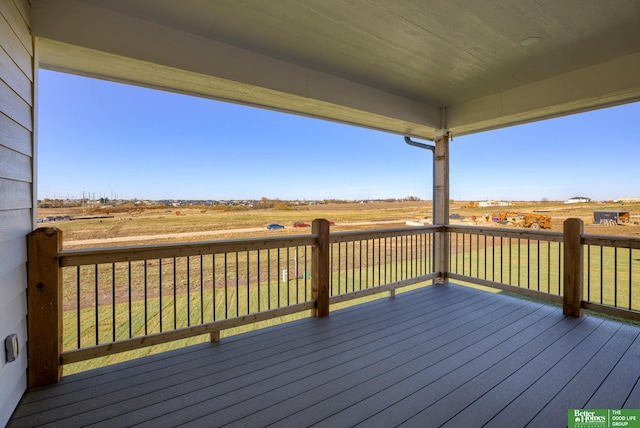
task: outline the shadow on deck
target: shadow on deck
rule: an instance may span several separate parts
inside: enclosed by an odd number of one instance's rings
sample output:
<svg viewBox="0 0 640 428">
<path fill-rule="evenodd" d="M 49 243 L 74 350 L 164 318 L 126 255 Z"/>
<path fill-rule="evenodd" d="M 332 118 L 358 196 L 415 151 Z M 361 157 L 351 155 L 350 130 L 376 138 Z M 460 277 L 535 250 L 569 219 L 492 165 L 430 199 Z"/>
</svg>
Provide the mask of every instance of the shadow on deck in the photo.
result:
<svg viewBox="0 0 640 428">
<path fill-rule="evenodd" d="M 216 345 L 204 344 L 67 377 L 59 385 L 26 392 L 8 427 L 35 426 L 48 423 L 67 427 L 93 424 L 112 427 L 139 424 L 152 427 L 186 424 L 194 426 L 308 426 L 347 427 L 433 426 L 472 427 L 566 426 L 568 408 L 640 408 L 640 328 L 590 316 L 579 319 L 565 317 L 559 308 L 446 283 L 400 294 L 395 299 L 384 299 L 334 312 L 327 318 L 302 320 L 225 339 Z"/>
</svg>

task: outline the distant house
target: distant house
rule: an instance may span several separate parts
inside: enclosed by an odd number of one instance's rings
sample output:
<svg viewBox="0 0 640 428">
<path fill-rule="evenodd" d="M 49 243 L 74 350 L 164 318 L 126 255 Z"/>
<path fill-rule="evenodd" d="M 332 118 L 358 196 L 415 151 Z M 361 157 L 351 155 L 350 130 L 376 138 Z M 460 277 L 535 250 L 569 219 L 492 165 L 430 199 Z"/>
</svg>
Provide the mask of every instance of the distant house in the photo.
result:
<svg viewBox="0 0 640 428">
<path fill-rule="evenodd" d="M 509 206 L 512 204 L 511 203 L 504 201 L 489 200 L 487 201 L 482 201 L 477 204 L 481 207 L 488 207 L 505 206 Z"/>
<path fill-rule="evenodd" d="M 591 202 L 591 199 L 586 197 L 572 197 L 564 202 L 565 204 L 578 203 L 586 203 Z"/>
</svg>

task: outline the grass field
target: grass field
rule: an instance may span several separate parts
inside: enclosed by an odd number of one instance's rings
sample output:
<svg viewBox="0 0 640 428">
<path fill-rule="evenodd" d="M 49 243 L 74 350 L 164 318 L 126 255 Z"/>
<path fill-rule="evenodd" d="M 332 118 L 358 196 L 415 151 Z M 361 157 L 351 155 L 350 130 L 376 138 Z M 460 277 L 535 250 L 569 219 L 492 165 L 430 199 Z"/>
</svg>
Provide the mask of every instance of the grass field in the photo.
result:
<svg viewBox="0 0 640 428">
<path fill-rule="evenodd" d="M 556 295 L 562 295 L 562 274 L 561 270 L 562 258 L 562 248 L 559 243 L 539 241 L 515 240 L 506 240 L 502 246 L 498 245 L 487 248 L 474 248 L 453 254 L 451 261 L 451 271 L 456 273 Z M 584 299 L 591 302 L 640 311 L 640 250 L 625 249 L 617 249 L 609 247 L 595 247 L 584 250 Z"/>
</svg>

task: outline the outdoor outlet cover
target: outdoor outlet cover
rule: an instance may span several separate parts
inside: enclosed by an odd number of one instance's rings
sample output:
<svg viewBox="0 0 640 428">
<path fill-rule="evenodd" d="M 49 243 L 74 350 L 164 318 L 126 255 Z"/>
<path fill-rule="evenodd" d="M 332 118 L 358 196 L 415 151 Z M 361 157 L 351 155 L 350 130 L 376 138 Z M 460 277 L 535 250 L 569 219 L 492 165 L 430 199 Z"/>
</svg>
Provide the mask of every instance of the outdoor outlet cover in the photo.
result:
<svg viewBox="0 0 640 428">
<path fill-rule="evenodd" d="M 16 360 L 19 351 L 18 338 L 17 334 L 11 334 L 5 339 L 5 343 L 6 361 L 8 362 L 12 362 Z"/>
</svg>

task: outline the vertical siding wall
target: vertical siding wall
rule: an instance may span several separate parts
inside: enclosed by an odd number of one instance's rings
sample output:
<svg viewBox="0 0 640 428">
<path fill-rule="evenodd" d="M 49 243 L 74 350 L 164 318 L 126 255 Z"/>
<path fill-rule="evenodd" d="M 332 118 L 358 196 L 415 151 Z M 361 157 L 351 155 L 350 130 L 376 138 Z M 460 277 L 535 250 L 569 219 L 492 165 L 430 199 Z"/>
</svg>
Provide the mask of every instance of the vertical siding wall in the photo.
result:
<svg viewBox="0 0 640 428">
<path fill-rule="evenodd" d="M 4 426 L 26 388 L 27 343 L 26 312 L 26 235 L 32 230 L 34 213 L 33 201 L 35 168 L 34 163 L 34 54 L 30 26 L 29 5 L 27 0 L 0 0 L 0 341 L 0 426 Z M 20 347 L 18 360 L 7 364 L 4 349 L 4 340 L 11 333 L 18 334 Z"/>
</svg>

